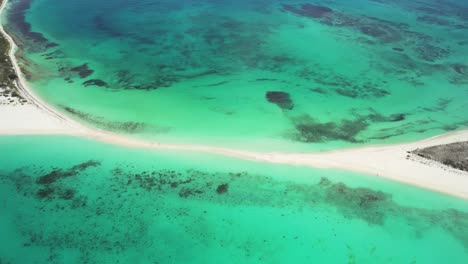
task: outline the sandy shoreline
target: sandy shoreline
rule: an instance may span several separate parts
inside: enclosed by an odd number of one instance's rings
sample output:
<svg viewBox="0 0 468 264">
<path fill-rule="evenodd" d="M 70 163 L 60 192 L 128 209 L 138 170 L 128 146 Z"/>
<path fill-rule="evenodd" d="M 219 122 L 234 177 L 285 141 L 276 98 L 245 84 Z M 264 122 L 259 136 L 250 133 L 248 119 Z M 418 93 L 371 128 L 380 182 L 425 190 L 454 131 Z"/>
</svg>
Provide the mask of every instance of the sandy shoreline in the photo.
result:
<svg viewBox="0 0 468 264">
<path fill-rule="evenodd" d="M 364 147 L 318 153 L 290 153 L 278 152 L 264 153 L 198 145 L 172 144 L 145 141 L 85 126 L 73 120 L 56 110 L 38 97 L 27 85 L 16 60 L 15 53 L 17 47 L 12 38 L 5 31 L 2 24 L 0 28 L 1 32 L 11 45 L 9 56 L 19 78 L 16 84 L 20 93 L 30 103 L 23 105 L 16 105 L 0 104 L 0 115 L 2 119 L 0 123 L 0 135 L 65 135 L 83 137 L 121 146 L 154 149 L 192 151 L 216 154 L 260 162 L 307 166 L 319 168 L 339 169 L 363 173 L 381 177 L 462 198 L 468 200 L 468 173 L 451 169 L 437 163 L 421 159 L 413 155 L 408 158 L 406 152 L 419 148 L 423 148 L 435 145 L 451 143 L 459 141 L 468 141 L 468 130 L 454 132 L 412 143 L 384 146 Z M 0 11 L 2 13 L 8 1 L 3 1 Z"/>
</svg>

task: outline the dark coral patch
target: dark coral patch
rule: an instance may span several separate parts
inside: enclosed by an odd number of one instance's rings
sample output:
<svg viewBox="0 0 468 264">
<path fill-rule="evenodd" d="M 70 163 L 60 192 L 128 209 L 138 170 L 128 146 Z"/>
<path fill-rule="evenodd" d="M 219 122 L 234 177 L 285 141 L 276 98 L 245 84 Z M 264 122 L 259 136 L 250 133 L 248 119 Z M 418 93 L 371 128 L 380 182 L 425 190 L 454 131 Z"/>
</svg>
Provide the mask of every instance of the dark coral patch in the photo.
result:
<svg viewBox="0 0 468 264">
<path fill-rule="evenodd" d="M 99 126 L 103 127 L 108 130 L 117 131 L 128 133 L 140 133 L 148 129 L 146 123 L 130 121 L 125 122 L 117 121 L 110 121 L 106 120 L 102 117 L 92 115 L 70 107 L 62 106 L 65 111 L 87 121 L 95 124 Z M 167 132 L 170 128 L 158 127 L 153 127 L 153 132 L 162 133 Z"/>
<path fill-rule="evenodd" d="M 52 188 L 45 188 L 43 189 L 39 189 L 36 194 L 36 197 L 40 199 L 48 199 L 54 194 L 55 190 Z"/>
<path fill-rule="evenodd" d="M 76 191 L 73 189 L 68 189 L 64 190 L 61 194 L 60 192 L 60 198 L 64 200 L 71 200 L 75 197 Z"/>
<path fill-rule="evenodd" d="M 468 248 L 468 213 L 452 209 L 444 210 L 436 210 L 404 206 L 394 201 L 391 194 L 367 188 L 359 188 L 322 178 L 316 183 L 308 183 L 277 180 L 269 175 L 229 172 L 210 172 L 191 169 L 183 171 L 153 167 L 154 170 L 138 171 L 137 164 L 128 163 L 112 167 L 101 167 L 94 175 L 112 175 L 104 181 L 81 181 L 77 178 L 55 182 L 52 189 L 34 182 L 36 173 L 43 173 L 44 167 L 26 168 L 19 168 L 8 174 L 0 173 L 0 181 L 11 185 L 15 198 L 26 197 L 37 197 L 37 206 L 27 216 L 35 217 L 34 221 L 50 228 L 31 228 L 31 217 L 16 217 L 21 233 L 25 236 L 28 246 L 48 247 L 52 250 L 66 248 L 75 248 L 100 255 L 105 250 L 111 252 L 124 251 L 126 247 L 134 248 L 136 242 L 143 247 L 155 239 L 147 236 L 149 226 L 159 220 L 172 221 L 193 217 L 194 233 L 190 234 L 212 238 L 211 233 L 203 233 L 204 215 L 208 213 L 208 209 L 185 203 L 188 199 L 216 205 L 229 209 L 241 206 L 280 210 L 327 210 L 331 207 L 344 218 L 356 220 L 369 225 L 386 227 L 387 221 L 395 219 L 413 229 L 417 233 L 427 232 L 427 226 L 432 225 L 447 232 Z M 238 188 L 230 195 L 215 195 L 213 187 L 223 193 L 227 188 L 227 182 L 234 182 Z M 85 196 L 77 194 L 82 190 L 90 189 L 99 190 L 98 195 Z M 63 225 L 63 215 L 70 215 L 76 220 Z M 74 214 L 72 210 L 81 209 Z"/>
<path fill-rule="evenodd" d="M 108 87 L 108 84 L 106 82 L 99 79 L 90 79 L 92 80 L 88 80 L 82 83 L 82 85 L 86 87 L 91 86 Z"/>
<path fill-rule="evenodd" d="M 401 36 L 398 29 L 389 23 L 387 23 L 373 19 L 369 19 L 369 21 L 365 22 L 357 27 L 360 32 L 366 35 L 374 38 L 378 40 L 383 43 L 387 43 L 396 42 L 400 40 Z"/>
<path fill-rule="evenodd" d="M 40 177 L 36 180 L 36 183 L 43 185 L 48 185 L 53 183 L 61 179 L 69 177 L 78 175 L 78 174 L 87 169 L 93 167 L 97 167 L 101 165 L 101 163 L 97 161 L 91 160 L 87 161 L 77 165 L 76 165 L 66 170 L 59 169 L 55 169 L 45 175 L 44 175 Z"/>
<path fill-rule="evenodd" d="M 216 192 L 219 194 L 223 194 L 227 192 L 228 192 L 229 185 L 226 183 L 224 184 L 222 184 L 217 187 Z"/>
<path fill-rule="evenodd" d="M 388 121 L 393 122 L 397 122 L 402 121 L 406 119 L 406 114 L 400 113 L 402 114 L 394 114 L 390 116 Z"/>
<path fill-rule="evenodd" d="M 340 140 L 355 143 L 361 141 L 356 138 L 359 133 L 367 128 L 368 124 L 365 120 L 365 118 L 359 118 L 355 120 L 349 120 L 345 119 L 340 121 L 339 123 L 329 122 L 322 123 L 317 121 L 308 115 L 304 115 L 292 120 L 296 131 L 294 134 L 293 139 L 300 142 L 315 143 L 324 142 L 334 140 Z"/>
<path fill-rule="evenodd" d="M 290 97 L 289 93 L 278 91 L 268 91 L 266 94 L 266 99 L 271 103 L 275 104 L 282 109 L 287 110 L 291 110 L 294 108 L 294 104 L 291 98 Z"/>
<path fill-rule="evenodd" d="M 387 32 L 378 27 L 374 27 L 370 25 L 365 25 L 360 28 L 360 30 L 361 32 L 369 36 L 376 37 L 374 38 L 379 38 L 385 36 Z"/>
<path fill-rule="evenodd" d="M 55 47 L 59 45 L 59 44 L 51 42 L 41 33 L 32 31 L 32 27 L 30 23 L 26 20 L 26 15 L 31 6 L 33 0 L 23 0 L 21 1 L 16 1 L 12 3 L 10 9 L 8 13 L 8 21 L 11 22 L 12 26 L 16 28 L 18 32 L 22 35 L 28 40 L 34 43 L 34 45 L 26 45 L 27 48 L 34 51 L 44 51 L 45 49 Z"/>
<path fill-rule="evenodd" d="M 354 115 L 358 116 L 369 121 L 374 122 L 397 122 L 404 121 L 406 118 L 407 114 L 405 113 L 401 113 L 393 114 L 388 116 L 381 114 L 377 112 L 373 109 L 371 107 L 370 112 L 370 113 L 365 115 L 361 115 L 353 111 L 350 112 Z"/>
<path fill-rule="evenodd" d="M 285 5 L 282 6 L 284 11 L 290 12 L 301 16 L 313 19 L 322 24 L 335 27 L 344 27 L 356 30 L 383 43 L 388 43 L 398 41 L 401 39 L 400 31 L 404 25 L 398 24 L 372 17 L 364 16 L 358 16 L 339 12 L 335 12 L 329 7 L 307 4 L 303 4 L 298 7 L 293 5 Z"/>
<path fill-rule="evenodd" d="M 199 190 L 192 189 L 186 188 L 182 188 L 179 192 L 179 197 L 184 198 L 186 198 L 190 196 L 198 195 L 203 193 L 203 191 Z"/>
<path fill-rule="evenodd" d="M 436 46 L 431 44 L 425 43 L 423 43 L 415 48 L 414 50 L 417 54 L 420 59 L 430 62 L 434 62 L 445 58 L 450 54 L 450 50 L 448 48 L 444 48 Z"/>
<path fill-rule="evenodd" d="M 332 204 L 335 204 L 342 214 L 348 217 L 354 217 L 362 219 L 366 221 L 370 224 L 381 225 L 385 222 L 386 211 L 382 209 L 387 207 L 389 202 L 391 202 L 391 196 L 385 193 L 364 188 L 351 188 L 342 183 L 337 183 L 329 185 L 325 199 Z"/>
<path fill-rule="evenodd" d="M 390 94 L 389 92 L 383 89 L 379 88 L 379 86 L 374 84 L 370 84 L 356 85 L 352 84 L 352 85 L 346 87 L 336 88 L 335 91 L 338 94 L 342 96 L 353 98 L 369 98 L 373 97 L 376 98 L 380 98 L 386 96 Z"/>
<path fill-rule="evenodd" d="M 311 88 L 309 90 L 316 93 L 325 94 L 333 91 L 342 96 L 361 99 L 376 98 L 383 98 L 391 93 L 386 89 L 388 85 L 387 81 L 383 80 L 369 79 L 364 78 L 361 80 L 352 79 L 344 75 L 338 75 L 334 70 L 325 70 L 321 69 L 316 71 L 311 71 L 307 69 L 297 73 L 302 78 L 308 80 L 312 80 L 323 87 Z"/>
<path fill-rule="evenodd" d="M 81 78 L 85 78 L 89 76 L 94 73 L 94 70 L 90 69 L 87 63 L 85 63 L 85 64 L 71 68 L 70 71 L 73 72 L 78 73 L 79 77 Z"/>
</svg>

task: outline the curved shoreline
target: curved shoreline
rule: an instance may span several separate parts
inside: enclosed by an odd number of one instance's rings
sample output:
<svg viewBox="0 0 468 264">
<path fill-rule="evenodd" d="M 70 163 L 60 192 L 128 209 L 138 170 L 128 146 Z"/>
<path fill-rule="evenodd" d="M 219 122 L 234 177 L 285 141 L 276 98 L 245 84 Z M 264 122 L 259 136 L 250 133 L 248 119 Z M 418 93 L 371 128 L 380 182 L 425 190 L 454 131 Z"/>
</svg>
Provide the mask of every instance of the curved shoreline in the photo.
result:
<svg viewBox="0 0 468 264">
<path fill-rule="evenodd" d="M 61 129 L 39 131 L 19 128 L 3 131 L 0 127 L 0 135 L 23 135 L 56 134 L 87 138 L 121 146 L 138 148 L 202 152 L 261 162 L 306 166 L 327 169 L 338 169 L 368 174 L 454 196 L 468 200 L 468 173 L 450 169 L 436 163 L 419 159 L 413 155 L 407 159 L 407 152 L 419 148 L 423 148 L 435 145 L 451 143 L 459 141 L 468 141 L 468 130 L 449 133 L 416 142 L 395 145 L 362 147 L 318 153 L 297 153 L 275 152 L 264 153 L 201 145 L 174 144 L 146 141 L 86 126 L 75 121 L 56 110 L 43 101 L 27 86 L 16 58 L 15 53 L 18 48 L 12 37 L 5 31 L 2 23 L 0 30 L 9 43 L 10 47 L 8 54 L 18 78 L 15 83 L 19 92 L 43 114 L 53 118 L 60 123 Z M 0 10 L 1 17 L 8 1 L 3 0 Z"/>
</svg>

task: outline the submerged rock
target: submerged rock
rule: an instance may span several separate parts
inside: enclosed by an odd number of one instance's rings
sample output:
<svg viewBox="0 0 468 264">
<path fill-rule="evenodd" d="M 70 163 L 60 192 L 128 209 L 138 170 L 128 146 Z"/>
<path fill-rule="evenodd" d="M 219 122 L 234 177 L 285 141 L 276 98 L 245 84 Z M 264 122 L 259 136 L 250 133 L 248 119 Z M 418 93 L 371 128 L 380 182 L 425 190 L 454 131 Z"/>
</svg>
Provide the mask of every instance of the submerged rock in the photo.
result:
<svg viewBox="0 0 468 264">
<path fill-rule="evenodd" d="M 89 76 L 94 73 L 94 70 L 93 70 L 89 68 L 87 63 L 84 64 L 76 67 L 74 67 L 69 70 L 72 72 L 77 72 L 80 78 L 85 78 Z"/>
<path fill-rule="evenodd" d="M 278 91 L 270 91 L 266 93 L 266 99 L 271 103 L 275 104 L 281 108 L 282 109 L 287 110 L 291 110 L 294 108 L 294 104 L 290 97 L 289 93 Z"/>
<path fill-rule="evenodd" d="M 87 81 L 86 81 L 81 84 L 86 87 L 91 86 L 108 87 L 108 84 L 106 82 L 99 79 L 92 79 Z"/>
<path fill-rule="evenodd" d="M 228 186 L 229 188 L 228 184 L 222 184 L 218 186 L 216 190 L 217 193 L 219 194 L 223 194 L 227 192 L 228 190 Z"/>
<path fill-rule="evenodd" d="M 69 177 L 75 176 L 88 169 L 88 168 L 97 167 L 101 165 L 102 164 L 98 161 L 90 160 L 76 165 L 70 168 L 65 170 L 59 169 L 55 169 L 48 173 L 40 177 L 36 180 L 36 183 L 42 185 L 49 185 L 54 183 L 59 180 Z"/>
<path fill-rule="evenodd" d="M 296 130 L 292 137 L 293 140 L 306 143 L 316 143 L 337 140 L 345 141 L 353 143 L 362 142 L 357 137 L 360 132 L 366 129 L 369 125 L 364 117 L 358 117 L 357 119 L 351 120 L 344 119 L 339 122 L 320 122 L 308 115 L 304 115 L 302 116 L 296 117 L 291 120 L 293 123 Z"/>
</svg>

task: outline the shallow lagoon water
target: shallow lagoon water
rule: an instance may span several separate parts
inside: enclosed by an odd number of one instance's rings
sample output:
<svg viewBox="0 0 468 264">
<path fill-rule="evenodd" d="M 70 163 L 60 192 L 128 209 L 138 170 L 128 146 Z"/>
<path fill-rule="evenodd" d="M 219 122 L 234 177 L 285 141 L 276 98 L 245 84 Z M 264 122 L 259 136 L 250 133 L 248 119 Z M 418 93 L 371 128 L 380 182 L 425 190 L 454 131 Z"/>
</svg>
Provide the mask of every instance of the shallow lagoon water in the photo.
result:
<svg viewBox="0 0 468 264">
<path fill-rule="evenodd" d="M 170 142 L 233 146 L 240 148 L 288 150 L 325 150 L 367 144 L 393 143 L 418 139 L 466 127 L 468 120 L 465 110 L 468 103 L 468 7 L 465 1 L 343 1 L 276 1 L 254 0 L 229 1 L 109 0 L 62 1 L 58 0 L 14 0 L 10 2 L 7 27 L 23 45 L 22 62 L 30 84 L 39 95 L 68 115 L 94 126 L 147 139 Z"/>
<path fill-rule="evenodd" d="M 0 259 L 2 263 L 260 263 L 446 263 L 466 263 L 468 259 L 468 202 L 454 198 L 390 182 L 374 177 L 336 171 L 257 163 L 196 153 L 166 152 L 122 148 L 80 138 L 49 136 L 17 136 L 13 137 L 0 137 L 0 146 L 3 154 L 0 163 L 0 233 Z"/>
<path fill-rule="evenodd" d="M 199 143 L 261 149 L 328 149 L 375 143 L 388 143 L 414 139 L 465 127 L 468 77 L 467 7 L 460 1 L 335 1 L 306 3 L 301 1 L 126 1 L 122 0 L 106 1 L 11 0 L 8 12 L 8 28 L 21 46 L 20 61 L 30 84 L 39 95 L 68 115 L 98 127 L 143 138 L 182 143 Z M 0 263 L 312 263 L 468 263 L 468 202 L 369 176 L 345 172 L 249 162 L 198 153 L 139 150 L 113 146 L 81 138 L 49 136 L 0 137 L 0 234 Z"/>
</svg>

